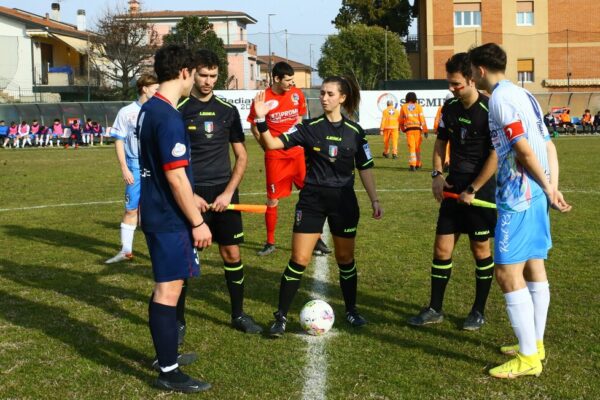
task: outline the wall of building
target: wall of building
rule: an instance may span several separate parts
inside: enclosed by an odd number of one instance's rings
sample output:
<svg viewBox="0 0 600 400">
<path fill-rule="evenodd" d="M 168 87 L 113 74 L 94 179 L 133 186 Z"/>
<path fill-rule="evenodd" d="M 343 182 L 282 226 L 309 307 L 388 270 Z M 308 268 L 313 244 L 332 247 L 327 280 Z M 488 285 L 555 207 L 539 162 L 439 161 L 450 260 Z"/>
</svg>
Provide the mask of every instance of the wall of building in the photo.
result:
<svg viewBox="0 0 600 400">
<path fill-rule="evenodd" d="M 31 40 L 26 34 L 25 25 L 4 17 L 0 17 L 0 41 L 2 52 L 2 57 L 0 57 L 0 90 L 5 89 L 12 91 L 32 91 L 32 71 Z"/>
</svg>

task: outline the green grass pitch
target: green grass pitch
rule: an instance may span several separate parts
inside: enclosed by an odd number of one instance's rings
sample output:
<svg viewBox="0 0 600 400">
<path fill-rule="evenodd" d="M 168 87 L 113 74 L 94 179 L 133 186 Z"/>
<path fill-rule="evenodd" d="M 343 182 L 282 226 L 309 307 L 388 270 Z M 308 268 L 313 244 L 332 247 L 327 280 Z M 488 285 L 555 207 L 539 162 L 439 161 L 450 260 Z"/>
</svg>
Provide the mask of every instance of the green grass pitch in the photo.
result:
<svg viewBox="0 0 600 400">
<path fill-rule="evenodd" d="M 492 380 L 485 370 L 505 360 L 497 346 L 514 341 L 499 288 L 494 284 L 487 306 L 487 324 L 477 334 L 459 330 L 474 297 L 474 268 L 466 238 L 461 238 L 455 254 L 455 267 L 445 300 L 446 322 L 419 330 L 408 326 L 405 321 L 429 301 L 429 275 L 437 207 L 431 195 L 429 169 L 433 139 L 424 140 L 425 171 L 408 173 L 406 141 L 401 140 L 399 160 L 383 159 L 381 137 L 369 137 L 376 164 L 374 172 L 385 213 L 382 221 L 371 220 L 368 198 L 357 182 L 362 213 L 355 253 L 359 270 L 359 307 L 371 324 L 361 330 L 351 330 L 342 319 L 343 308 L 334 258 L 328 257 L 330 273 L 326 296 L 338 316 L 332 335 L 325 344 L 327 371 L 325 392 L 328 399 L 482 399 L 596 399 L 600 394 L 598 248 L 600 212 L 597 201 L 600 190 L 600 138 L 588 136 L 555 139 L 561 163 L 561 187 L 575 208 L 567 215 L 551 212 L 554 248 L 548 262 L 552 298 L 546 335 L 547 359 L 542 377 L 512 381 Z M 150 386 L 156 374 L 148 367 L 154 354 L 147 325 L 147 304 L 152 285 L 150 262 L 142 232 L 136 232 L 133 262 L 107 266 L 103 262 L 119 249 L 119 225 L 123 207 L 123 185 L 112 145 L 101 148 L 0 150 L 0 399 L 140 399 L 167 397 Z M 312 290 L 314 266 L 309 267 L 290 314 L 289 333 L 281 341 L 242 334 L 229 328 L 229 301 L 216 246 L 203 252 L 202 278 L 192 281 L 188 301 L 188 334 L 184 351 L 196 351 L 201 359 L 184 371 L 212 382 L 213 388 L 204 399 L 302 399 L 308 344 L 299 333 L 298 312 Z M 266 329 L 276 305 L 280 275 L 288 258 L 295 195 L 281 201 L 277 238 L 278 251 L 265 259 L 255 255 L 265 239 L 263 216 L 244 214 L 245 238 L 242 254 L 246 270 L 246 310 Z M 248 138 L 249 166 L 241 188 L 243 203 L 264 203 L 263 153 L 252 138 Z"/>
</svg>

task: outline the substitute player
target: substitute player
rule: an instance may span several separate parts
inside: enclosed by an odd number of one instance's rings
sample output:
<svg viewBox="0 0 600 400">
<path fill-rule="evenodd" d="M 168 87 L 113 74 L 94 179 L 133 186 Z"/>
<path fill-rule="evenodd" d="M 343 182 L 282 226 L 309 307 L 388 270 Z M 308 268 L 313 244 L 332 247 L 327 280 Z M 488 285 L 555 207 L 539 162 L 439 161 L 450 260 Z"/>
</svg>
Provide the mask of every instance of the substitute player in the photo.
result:
<svg viewBox="0 0 600 400">
<path fill-rule="evenodd" d="M 549 206 L 564 213 L 572 208 L 567 204 L 558 188 L 559 167 L 556 149 L 543 122 L 543 112 L 537 100 L 526 90 L 505 79 L 506 53 L 497 44 L 489 43 L 469 51 L 473 77 L 478 87 L 491 93 L 489 104 L 489 120 L 493 143 L 498 157 L 498 165 L 496 201 L 498 209 L 498 220 L 494 256 L 496 263 L 496 277 L 505 297 L 509 319 L 519 342 L 517 346 L 506 346 L 501 348 L 502 353 L 516 355 L 514 359 L 489 370 L 490 375 L 499 378 L 514 378 L 527 375 L 539 375 L 542 371 L 541 360 L 546 357 L 543 339 L 550 297 L 549 286 L 544 262 L 552 245 L 550 233 Z"/>
<path fill-rule="evenodd" d="M 496 167 L 497 159 L 491 140 L 488 122 L 488 98 L 478 92 L 471 77 L 471 68 L 467 53 L 457 53 L 446 62 L 447 79 L 450 91 L 456 96 L 444 104 L 442 111 L 433 154 L 432 191 L 436 200 L 441 203 L 437 224 L 431 273 L 431 294 L 429 306 L 422 310 L 420 314 L 409 319 L 409 324 L 416 326 L 442 322 L 444 318 L 442 307 L 445 290 L 451 275 L 453 265 L 452 256 L 455 246 L 462 232 L 469 235 L 471 249 L 475 262 L 475 301 L 463 325 L 464 330 L 478 330 L 485 323 L 484 310 L 493 277 L 494 263 L 491 255 L 489 238 L 493 236 L 496 223 L 496 210 L 470 206 L 470 202 L 476 197 L 488 201 L 494 202 L 495 184 L 493 177 Z M 448 141 L 452 152 L 448 177 L 444 178 L 442 171 Z M 443 197 L 444 190 L 461 195 L 458 200 Z"/>
<path fill-rule="evenodd" d="M 392 100 L 388 100 L 386 109 L 382 113 L 382 118 L 380 126 L 380 133 L 384 138 L 384 145 L 383 158 L 389 158 L 389 154 L 391 151 L 393 160 L 397 158 L 398 137 L 399 123 L 399 111 L 396 109 Z"/>
<path fill-rule="evenodd" d="M 200 265 L 196 249 L 211 245 L 211 233 L 195 203 L 192 185 L 192 169 L 190 163 L 190 143 L 181 116 L 174 106 L 181 96 L 189 96 L 194 81 L 195 67 L 191 52 L 183 46 L 169 45 L 158 50 L 154 57 L 154 68 L 160 85 L 155 95 L 143 105 L 139 114 L 137 132 L 140 150 L 141 191 L 140 204 L 141 227 L 145 235 L 151 259 L 155 284 L 149 307 L 149 324 L 160 372 L 155 384 L 160 389 L 190 393 L 210 389 L 210 384 L 192 378 L 179 370 L 179 363 L 184 364 L 178 356 L 178 338 L 176 310 L 184 279 L 199 275 Z"/>
<path fill-rule="evenodd" d="M 244 143 L 245 138 L 237 108 L 228 102 L 217 97 L 213 92 L 219 73 L 219 59 L 213 51 L 199 50 L 194 54 L 196 70 L 191 96 L 180 104 L 179 109 L 184 119 L 185 127 L 191 142 L 191 157 L 194 176 L 194 189 L 200 210 L 213 235 L 213 240 L 219 244 L 219 251 L 224 264 L 224 271 L 231 302 L 231 323 L 234 328 L 246 333 L 261 333 L 262 329 L 251 317 L 243 312 L 244 288 L 244 266 L 241 259 L 239 244 L 243 242 L 244 235 L 240 211 L 228 211 L 227 206 L 232 203 L 239 203 L 238 187 L 243 177 L 248 161 L 247 153 Z M 184 305 L 180 301 L 178 320 L 181 326 L 185 326 L 183 315 Z M 232 172 L 229 152 L 229 144 L 236 159 Z M 184 299 L 187 284 L 180 299 Z"/>
<path fill-rule="evenodd" d="M 110 134 L 115 140 L 115 148 L 117 158 L 125 185 L 125 211 L 120 225 L 121 249 L 118 254 L 104 262 L 110 264 L 133 259 L 132 251 L 134 235 L 138 221 L 138 210 L 140 194 L 140 179 L 138 143 L 135 133 L 136 125 L 141 106 L 153 96 L 158 87 L 158 82 L 155 76 L 150 74 L 142 74 L 136 83 L 138 97 L 136 101 L 120 109 L 112 126 Z"/>
<path fill-rule="evenodd" d="M 407 136 L 407 143 L 409 151 L 409 171 L 413 172 L 418 170 L 422 167 L 421 150 L 421 133 L 427 132 L 427 128 L 422 107 L 417 101 L 417 95 L 413 92 L 408 92 L 405 97 L 405 102 L 401 107 L 400 111 L 399 124 L 400 128 Z"/>
<path fill-rule="evenodd" d="M 353 80 L 339 76 L 325 78 L 321 87 L 320 98 L 325 114 L 313 120 L 305 120 L 280 137 L 272 137 L 265 121 L 269 109 L 264 92 L 257 94 L 254 103 L 257 128 L 261 134 L 262 144 L 269 149 L 281 149 L 301 145 L 307 151 L 308 173 L 305 186 L 301 190 L 295 212 L 291 257 L 281 279 L 278 308 L 274 315 L 276 320 L 269 330 L 272 337 L 281 337 L 285 332 L 289 308 L 299 287 L 302 276 L 311 259 L 311 253 L 327 220 L 333 238 L 336 260 L 338 264 L 340 285 L 345 303 L 347 322 L 354 327 L 364 326 L 367 322 L 358 312 L 356 307 L 357 287 L 357 269 L 354 257 L 355 239 L 360 212 L 354 189 L 354 169 L 358 169 L 361 180 L 371 201 L 373 218 L 381 219 L 382 212 L 376 192 L 374 179 L 370 169 L 374 164 L 364 132 L 360 126 L 342 115 L 341 106 L 351 116 L 358 107 L 361 95 L 358 86 Z"/>
<path fill-rule="evenodd" d="M 265 216 L 267 239 L 263 249 L 258 252 L 259 255 L 264 256 L 272 253 L 275 249 L 275 230 L 277 222 L 279 199 L 290 196 L 292 189 L 292 184 L 299 189 L 303 188 L 306 171 L 306 164 L 304 156 L 304 151 L 299 145 L 291 148 L 274 150 L 265 149 L 265 163 L 267 194 L 267 209 Z M 306 102 L 302 91 L 296 88 L 293 81 L 294 71 L 290 65 L 284 62 L 277 62 L 272 69 L 273 85 L 265 90 L 266 102 L 270 108 L 266 118 L 270 132 L 276 137 L 286 132 L 296 124 L 302 122 L 302 116 L 306 114 Z M 247 119 L 252 125 L 251 131 L 260 144 L 260 135 L 254 123 L 256 117 L 253 105 Z M 331 252 L 319 237 L 314 250 L 316 255 L 330 254 Z"/>
</svg>

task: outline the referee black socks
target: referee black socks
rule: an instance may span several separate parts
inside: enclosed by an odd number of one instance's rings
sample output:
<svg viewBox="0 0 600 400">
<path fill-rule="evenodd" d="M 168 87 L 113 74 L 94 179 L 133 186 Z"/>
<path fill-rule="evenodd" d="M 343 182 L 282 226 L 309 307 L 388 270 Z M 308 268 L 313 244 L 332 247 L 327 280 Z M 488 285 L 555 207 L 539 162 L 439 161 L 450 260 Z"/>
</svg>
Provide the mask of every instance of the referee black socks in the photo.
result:
<svg viewBox="0 0 600 400">
<path fill-rule="evenodd" d="M 442 309 L 443 301 L 446 287 L 451 275 L 452 267 L 452 259 L 443 260 L 439 259 L 433 259 L 431 271 L 431 292 L 430 307 L 439 313 Z"/>
<path fill-rule="evenodd" d="M 476 289 L 475 300 L 473 305 L 473 309 L 478 311 L 483 314 L 493 279 L 494 269 L 495 264 L 491 256 L 484 259 L 476 260 Z"/>
<path fill-rule="evenodd" d="M 340 286 L 343 296 L 345 304 L 346 311 L 350 312 L 355 310 L 356 305 L 357 289 L 357 270 L 356 265 L 354 259 L 351 263 L 345 264 L 338 264 L 339 272 L 339 276 Z"/>
<path fill-rule="evenodd" d="M 280 288 L 278 311 L 284 316 L 286 317 L 294 297 L 299 288 L 301 279 L 306 267 L 294 262 L 290 260 L 282 276 Z"/>
<path fill-rule="evenodd" d="M 242 315 L 243 310 L 244 290 L 244 266 L 241 260 L 234 263 L 224 263 L 224 270 L 225 278 L 231 301 L 231 314 L 233 319 L 234 319 Z"/>
</svg>

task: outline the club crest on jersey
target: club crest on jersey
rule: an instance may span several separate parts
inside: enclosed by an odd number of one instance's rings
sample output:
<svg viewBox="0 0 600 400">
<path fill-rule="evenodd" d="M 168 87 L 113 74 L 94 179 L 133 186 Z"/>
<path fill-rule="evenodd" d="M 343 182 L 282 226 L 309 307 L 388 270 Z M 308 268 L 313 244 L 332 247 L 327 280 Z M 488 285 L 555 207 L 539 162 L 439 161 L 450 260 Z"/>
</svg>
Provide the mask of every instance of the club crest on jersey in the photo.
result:
<svg viewBox="0 0 600 400">
<path fill-rule="evenodd" d="M 466 128 L 462 127 L 461 128 L 460 134 L 461 140 L 461 144 L 464 144 L 468 131 Z"/>
<path fill-rule="evenodd" d="M 214 122 L 212 121 L 205 121 L 204 124 L 204 128 L 206 136 L 209 139 L 211 139 L 213 135 L 212 133 L 214 130 Z"/>
<path fill-rule="evenodd" d="M 186 152 L 186 147 L 184 144 L 180 143 L 176 143 L 174 147 L 173 148 L 171 153 L 173 157 L 179 157 L 183 156 Z"/>
<path fill-rule="evenodd" d="M 296 212 L 295 218 L 295 222 L 296 226 L 299 226 L 302 220 L 302 210 L 297 209 Z"/>
<path fill-rule="evenodd" d="M 291 97 L 292 99 L 293 104 L 296 106 L 299 104 L 299 95 L 297 93 L 293 93 Z"/>
<path fill-rule="evenodd" d="M 328 152 L 330 162 L 335 162 L 338 154 L 338 146 L 334 145 L 329 145 Z"/>
</svg>

